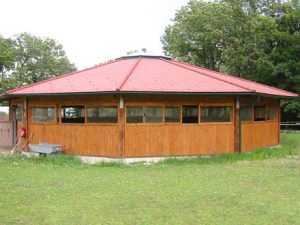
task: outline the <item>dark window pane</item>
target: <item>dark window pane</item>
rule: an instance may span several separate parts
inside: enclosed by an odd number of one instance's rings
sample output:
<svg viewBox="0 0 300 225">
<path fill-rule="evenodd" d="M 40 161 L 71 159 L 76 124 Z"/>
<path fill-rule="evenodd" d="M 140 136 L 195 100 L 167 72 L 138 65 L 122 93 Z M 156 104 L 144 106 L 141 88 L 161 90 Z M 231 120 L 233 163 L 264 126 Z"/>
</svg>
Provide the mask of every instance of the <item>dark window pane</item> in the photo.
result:
<svg viewBox="0 0 300 225">
<path fill-rule="evenodd" d="M 168 123 L 173 123 L 180 122 L 180 106 L 168 106 L 166 107 L 165 108 L 165 122 Z"/>
<path fill-rule="evenodd" d="M 62 123 L 85 123 L 85 119 L 84 106 L 62 106 Z"/>
<path fill-rule="evenodd" d="M 118 121 L 118 110 L 116 106 L 111 106 L 107 107 L 103 106 L 104 107 L 93 107 L 87 108 L 87 122 L 90 123 L 117 123 Z"/>
<path fill-rule="evenodd" d="M 225 107 L 221 106 L 223 107 L 201 107 L 201 122 L 230 122 L 231 120 L 231 115 L 232 107 Z"/>
<path fill-rule="evenodd" d="M 252 107 L 244 107 L 240 108 L 240 120 L 243 121 L 252 121 Z"/>
<path fill-rule="evenodd" d="M 16 117 L 17 121 L 21 121 L 19 122 L 23 121 L 23 106 L 22 105 L 18 105 L 16 108 Z"/>
<path fill-rule="evenodd" d="M 143 123 L 143 107 L 139 106 L 129 106 L 127 107 L 126 116 L 126 122 L 129 123 Z"/>
<path fill-rule="evenodd" d="M 182 123 L 198 123 L 198 108 L 200 108 L 196 105 L 189 105 L 187 106 L 182 106 Z"/>
<path fill-rule="evenodd" d="M 55 122 L 55 107 L 36 107 L 32 108 L 32 121 L 35 122 Z"/>
<path fill-rule="evenodd" d="M 163 121 L 163 107 L 157 106 L 149 106 L 145 107 L 145 122 L 148 123 L 162 123 Z"/>
<path fill-rule="evenodd" d="M 256 106 L 254 109 L 254 120 L 257 121 L 264 121 L 266 118 L 266 107 L 264 106 Z"/>
<path fill-rule="evenodd" d="M 267 107 L 267 120 L 276 120 L 277 118 L 277 111 L 276 107 L 272 106 L 268 106 L 270 107 Z"/>
</svg>

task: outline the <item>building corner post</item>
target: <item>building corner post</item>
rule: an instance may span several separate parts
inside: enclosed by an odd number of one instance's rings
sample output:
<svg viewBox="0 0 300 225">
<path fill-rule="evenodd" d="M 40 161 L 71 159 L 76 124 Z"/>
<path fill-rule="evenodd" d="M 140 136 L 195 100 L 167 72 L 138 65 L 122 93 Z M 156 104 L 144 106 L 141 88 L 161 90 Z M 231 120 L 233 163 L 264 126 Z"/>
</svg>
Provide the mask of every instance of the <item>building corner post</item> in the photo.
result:
<svg viewBox="0 0 300 225">
<path fill-rule="evenodd" d="M 28 141 L 26 141 L 26 137 L 24 141 L 25 141 L 25 146 L 24 146 L 27 151 L 28 149 L 28 145 L 30 140 L 29 140 L 31 136 L 29 136 L 29 127 L 28 123 L 29 117 L 28 100 L 28 99 L 25 95 L 23 102 L 23 107 L 24 111 L 23 114 L 24 124 L 23 126 L 25 127 L 27 134 Z"/>
<path fill-rule="evenodd" d="M 236 96 L 235 101 L 235 152 L 241 153 L 241 134 L 242 128 L 240 118 L 240 97 L 238 96 Z"/>
<path fill-rule="evenodd" d="M 124 158 L 125 156 L 125 116 L 124 101 L 124 97 L 121 95 L 120 94 L 119 101 L 119 154 L 121 158 Z"/>
<path fill-rule="evenodd" d="M 281 143 L 281 110 L 280 103 L 280 99 L 278 99 L 278 107 L 277 105 L 278 109 L 277 111 L 278 115 L 277 117 L 278 119 L 278 145 L 282 144 Z"/>
</svg>

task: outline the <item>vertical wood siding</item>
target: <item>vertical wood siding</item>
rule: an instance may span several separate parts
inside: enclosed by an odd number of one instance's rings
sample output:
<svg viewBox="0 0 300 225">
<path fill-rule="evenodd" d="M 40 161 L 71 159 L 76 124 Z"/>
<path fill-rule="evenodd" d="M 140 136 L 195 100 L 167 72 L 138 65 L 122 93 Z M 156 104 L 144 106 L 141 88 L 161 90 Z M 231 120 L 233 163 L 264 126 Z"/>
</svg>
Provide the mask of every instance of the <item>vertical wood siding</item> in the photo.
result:
<svg viewBox="0 0 300 225">
<path fill-rule="evenodd" d="M 277 145 L 279 144 L 278 137 L 280 130 L 279 132 L 278 125 L 278 121 L 266 121 L 264 122 L 251 122 L 243 123 L 242 126 L 242 151 L 248 151 L 256 148 L 272 146 Z"/>
<path fill-rule="evenodd" d="M 117 125 L 94 125 L 54 124 L 30 124 L 30 133 L 33 134 L 32 138 L 31 143 L 35 144 L 42 143 L 49 143 L 60 144 L 65 148 L 64 153 L 71 154 L 83 155 L 96 156 L 103 156 L 116 157 L 120 156 L 119 149 L 119 130 Z"/>
<path fill-rule="evenodd" d="M 8 121 L 4 121 L 0 122 L 0 147 L 11 147 L 13 144 L 12 134 L 13 130 L 13 126 L 12 122 Z"/>
<path fill-rule="evenodd" d="M 159 105 L 163 106 L 174 105 L 194 105 L 192 104 L 203 106 L 232 106 L 232 121 L 223 123 L 176 124 L 125 124 L 125 157 L 161 156 L 191 155 L 210 154 L 234 152 L 234 134 L 235 130 L 234 123 L 234 97 L 213 97 L 179 96 L 175 96 L 171 97 L 165 96 L 130 96 L 126 98 L 126 105 Z"/>
<path fill-rule="evenodd" d="M 125 96 L 125 107 L 130 106 L 139 105 L 143 106 L 150 105 L 160 106 L 177 105 L 186 105 L 193 104 L 203 106 L 231 106 L 233 110 L 232 121 L 223 123 L 173 124 L 126 124 L 126 112 L 119 109 L 119 124 L 64 124 L 60 123 L 60 116 L 59 107 L 63 105 L 107 106 L 112 105 L 119 106 L 119 96 L 107 95 L 92 95 L 89 96 L 32 97 L 28 98 L 28 108 L 39 106 L 55 106 L 58 111 L 58 121 L 54 123 L 35 123 L 31 122 L 31 116 L 29 112 L 28 136 L 32 134 L 32 139 L 30 143 L 39 143 L 44 142 L 60 144 L 65 148 L 65 153 L 72 154 L 98 156 L 117 157 L 121 156 L 128 157 L 159 156 L 191 155 L 225 153 L 234 152 L 235 148 L 236 123 L 235 120 L 235 102 L 233 97 L 209 96 L 148 96 Z M 242 123 L 242 151 L 247 151 L 259 147 L 275 145 L 279 143 L 279 121 L 253 122 Z M 256 98 L 243 97 L 241 100 L 241 106 L 256 103 Z M 261 98 L 260 104 L 279 104 L 275 99 L 267 99 Z M 18 104 L 23 101 L 15 100 L 11 103 Z M 19 128 L 25 124 L 19 123 Z"/>
<path fill-rule="evenodd" d="M 209 154 L 234 152 L 234 125 L 230 124 L 218 125 L 214 124 L 198 125 L 183 125 L 180 124 L 176 125 L 141 125 L 135 126 L 127 125 L 125 129 L 125 157 L 152 156 L 164 156 L 187 155 Z"/>
</svg>

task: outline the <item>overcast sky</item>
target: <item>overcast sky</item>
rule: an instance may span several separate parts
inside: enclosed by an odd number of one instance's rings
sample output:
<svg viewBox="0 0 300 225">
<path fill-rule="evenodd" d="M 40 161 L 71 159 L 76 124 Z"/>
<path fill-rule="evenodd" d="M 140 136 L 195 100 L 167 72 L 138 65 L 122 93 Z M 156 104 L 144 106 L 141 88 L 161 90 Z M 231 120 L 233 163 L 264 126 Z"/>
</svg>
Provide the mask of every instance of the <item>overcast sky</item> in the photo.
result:
<svg viewBox="0 0 300 225">
<path fill-rule="evenodd" d="M 171 23 L 171 19 L 174 17 L 176 10 L 187 4 L 188 0 L 108 0 L 104 1 L 100 0 L 2 0 L 0 5 L 1 9 L 0 18 L 0 34 L 5 37 L 9 37 L 22 32 L 28 32 L 37 36 L 53 38 L 63 45 L 67 55 L 72 62 L 74 62 L 78 69 L 89 67 L 99 63 L 125 55 L 130 50 L 146 48 L 148 52 L 162 54 L 162 45 L 160 39 L 166 26 Z"/>
</svg>

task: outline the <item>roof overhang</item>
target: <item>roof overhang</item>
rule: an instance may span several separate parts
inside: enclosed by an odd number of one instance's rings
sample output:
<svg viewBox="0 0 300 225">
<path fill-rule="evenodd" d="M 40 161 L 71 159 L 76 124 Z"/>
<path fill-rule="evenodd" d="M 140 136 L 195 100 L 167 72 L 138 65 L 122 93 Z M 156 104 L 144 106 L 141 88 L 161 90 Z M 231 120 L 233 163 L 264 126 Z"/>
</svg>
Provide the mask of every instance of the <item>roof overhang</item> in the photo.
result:
<svg viewBox="0 0 300 225">
<path fill-rule="evenodd" d="M 176 95 L 176 96 L 180 95 L 187 96 L 185 95 L 202 96 L 257 96 L 273 98 L 282 99 L 300 99 L 300 97 L 298 96 L 284 96 L 267 94 L 263 93 L 253 92 L 169 92 L 147 91 L 143 92 L 141 91 L 107 91 L 103 92 L 92 92 L 60 93 L 43 93 L 21 94 L 12 94 L 14 95 L 6 94 L 0 95 L 0 102 L 2 101 L 6 101 L 12 98 L 22 97 L 26 97 L 49 96 L 79 96 L 90 95 L 88 96 L 95 95 L 169 95 L 173 96 Z"/>
</svg>

